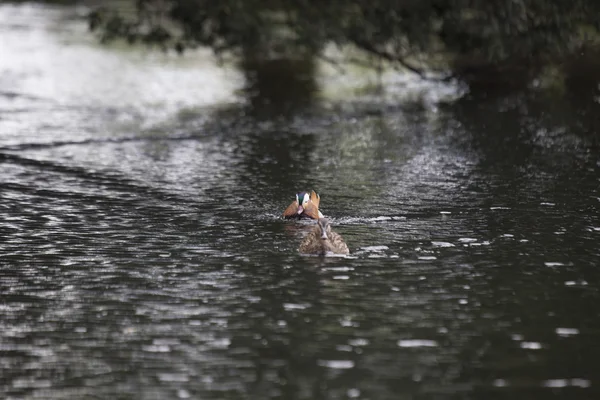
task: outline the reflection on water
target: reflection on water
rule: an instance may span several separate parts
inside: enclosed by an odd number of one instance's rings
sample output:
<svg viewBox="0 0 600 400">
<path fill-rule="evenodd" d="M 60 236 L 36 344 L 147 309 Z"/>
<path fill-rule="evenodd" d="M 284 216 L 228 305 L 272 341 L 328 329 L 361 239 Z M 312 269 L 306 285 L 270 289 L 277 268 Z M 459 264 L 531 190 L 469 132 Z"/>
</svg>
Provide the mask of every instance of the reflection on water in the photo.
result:
<svg viewBox="0 0 600 400">
<path fill-rule="evenodd" d="M 542 100 L 520 99 L 505 103 L 463 101 L 436 109 L 345 103 L 338 108 L 326 104 L 285 119 L 254 119 L 244 106 L 221 105 L 156 121 L 153 109 L 139 102 L 140 122 L 135 128 L 114 122 L 129 108 L 102 95 L 79 108 L 79 96 L 32 90 L 31 81 L 54 81 L 50 66 L 37 78 L 27 68 L 0 99 L 0 161 L 3 172 L 0 207 L 0 315 L 0 393 L 9 398 L 252 398 L 313 399 L 482 398 L 499 397 L 588 399 L 597 395 L 598 279 L 600 208 L 598 142 L 581 120 L 594 118 Z M 350 258 L 301 257 L 296 249 L 310 223 L 285 221 L 278 218 L 297 190 L 313 188 L 321 194 L 322 209 L 351 248 Z M 4 36 L 6 44 L 0 80 L 22 68 L 21 48 Z M 5 20 L 26 11 L 42 18 L 28 7 L 1 6 Z M 186 87 L 168 93 L 165 109 L 180 107 L 169 99 L 191 96 Z M 147 76 L 122 71 L 117 75 L 132 85 Z M 84 49 L 63 48 L 57 63 Z M 62 106 L 48 106 L 55 93 Z M 15 26 L 2 32 L 17 35 Z"/>
</svg>

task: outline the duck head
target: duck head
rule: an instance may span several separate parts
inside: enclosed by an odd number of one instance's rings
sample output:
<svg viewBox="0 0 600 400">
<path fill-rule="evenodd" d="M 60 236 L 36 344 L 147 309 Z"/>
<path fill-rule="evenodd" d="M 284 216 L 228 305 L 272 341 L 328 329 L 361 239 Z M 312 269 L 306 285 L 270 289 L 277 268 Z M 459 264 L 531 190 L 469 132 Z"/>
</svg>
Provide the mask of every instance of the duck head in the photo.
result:
<svg viewBox="0 0 600 400">
<path fill-rule="evenodd" d="M 310 195 L 306 192 L 300 192 L 296 194 L 296 202 L 298 205 L 297 213 L 298 215 L 302 214 L 307 207 L 308 207 L 310 200 Z"/>
<path fill-rule="evenodd" d="M 318 221 L 318 225 L 320 229 L 321 235 L 321 239 L 324 240 L 329 240 L 329 237 L 331 230 L 328 219 L 323 218 L 319 218 Z"/>
</svg>

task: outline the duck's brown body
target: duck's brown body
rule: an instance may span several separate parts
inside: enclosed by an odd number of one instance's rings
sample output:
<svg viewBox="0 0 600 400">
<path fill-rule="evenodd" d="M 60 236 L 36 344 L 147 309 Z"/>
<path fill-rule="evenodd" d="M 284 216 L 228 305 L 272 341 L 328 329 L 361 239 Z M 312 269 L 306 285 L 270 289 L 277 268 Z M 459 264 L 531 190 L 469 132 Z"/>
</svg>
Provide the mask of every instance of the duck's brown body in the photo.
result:
<svg viewBox="0 0 600 400">
<path fill-rule="evenodd" d="M 305 254 L 324 255 L 328 253 L 339 254 L 349 254 L 349 250 L 346 244 L 340 235 L 332 231 L 330 226 L 328 220 L 324 218 L 320 218 L 316 227 L 308 234 L 299 247 L 299 252 Z"/>
</svg>

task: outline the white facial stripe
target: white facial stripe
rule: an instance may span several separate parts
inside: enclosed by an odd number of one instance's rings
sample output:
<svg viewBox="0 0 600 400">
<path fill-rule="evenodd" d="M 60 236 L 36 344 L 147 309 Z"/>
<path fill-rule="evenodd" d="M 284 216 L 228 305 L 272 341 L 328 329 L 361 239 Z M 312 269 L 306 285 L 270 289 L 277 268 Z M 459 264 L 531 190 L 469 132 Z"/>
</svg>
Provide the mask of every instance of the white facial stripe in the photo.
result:
<svg viewBox="0 0 600 400">
<path fill-rule="evenodd" d="M 302 204 L 308 203 L 309 199 L 310 199 L 309 195 L 306 193 L 305 192 Z"/>
</svg>

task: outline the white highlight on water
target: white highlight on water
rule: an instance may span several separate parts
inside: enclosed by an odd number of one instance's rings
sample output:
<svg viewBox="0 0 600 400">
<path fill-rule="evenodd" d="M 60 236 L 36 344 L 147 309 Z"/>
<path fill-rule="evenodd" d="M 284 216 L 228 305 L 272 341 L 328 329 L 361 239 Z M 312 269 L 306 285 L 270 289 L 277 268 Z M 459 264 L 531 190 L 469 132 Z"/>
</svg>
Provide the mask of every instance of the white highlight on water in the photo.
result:
<svg viewBox="0 0 600 400">
<path fill-rule="evenodd" d="M 564 337 L 566 337 L 579 334 L 579 330 L 575 328 L 564 328 L 560 327 L 555 329 L 555 331 L 557 335 Z"/>
<path fill-rule="evenodd" d="M 389 250 L 389 247 L 384 245 L 379 245 L 377 246 L 372 246 L 362 247 L 361 249 L 365 251 L 378 252 L 383 252 L 381 251 Z"/>
<path fill-rule="evenodd" d="M 187 374 L 179 373 L 159 373 L 157 376 L 159 381 L 164 382 L 187 382 L 189 381 L 189 377 Z"/>
<path fill-rule="evenodd" d="M 421 339 L 405 339 L 397 341 L 397 345 L 400 347 L 406 348 L 425 347 L 438 347 L 438 343 L 437 342 L 433 340 Z"/>
<path fill-rule="evenodd" d="M 565 286 L 575 286 L 577 285 L 582 286 L 586 286 L 588 285 L 587 281 L 583 280 L 578 280 L 580 281 L 565 281 Z"/>
<path fill-rule="evenodd" d="M 350 360 L 318 360 L 318 365 L 329 368 L 334 369 L 350 369 L 354 367 L 354 362 Z"/>
<path fill-rule="evenodd" d="M 170 346 L 166 345 L 144 345 L 146 346 L 142 346 L 142 350 L 146 352 L 157 353 L 167 353 L 171 351 L 171 350 Z"/>
<path fill-rule="evenodd" d="M 541 349 L 542 347 L 541 343 L 537 342 L 522 342 L 520 345 L 521 349 L 537 350 Z"/>
<path fill-rule="evenodd" d="M 347 342 L 352 346 L 365 346 L 369 344 L 370 343 L 368 339 L 360 338 L 355 338 L 357 339 L 352 339 Z"/>
<path fill-rule="evenodd" d="M 309 305 L 311 304 L 302 304 L 288 303 L 284 303 L 283 305 L 285 310 L 287 311 L 296 310 L 303 310 L 311 306 Z"/>
<path fill-rule="evenodd" d="M 432 245 L 438 247 L 455 247 L 455 245 L 451 243 L 447 242 L 437 241 L 431 241 Z"/>
<path fill-rule="evenodd" d="M 561 262 L 544 262 L 545 266 L 550 267 L 564 266 L 565 264 Z"/>
<path fill-rule="evenodd" d="M 571 386 L 577 387 L 584 388 L 591 386 L 590 380 L 585 379 L 575 378 L 573 379 L 554 379 L 546 380 L 542 382 L 541 386 L 551 388 L 561 388 Z"/>
</svg>

